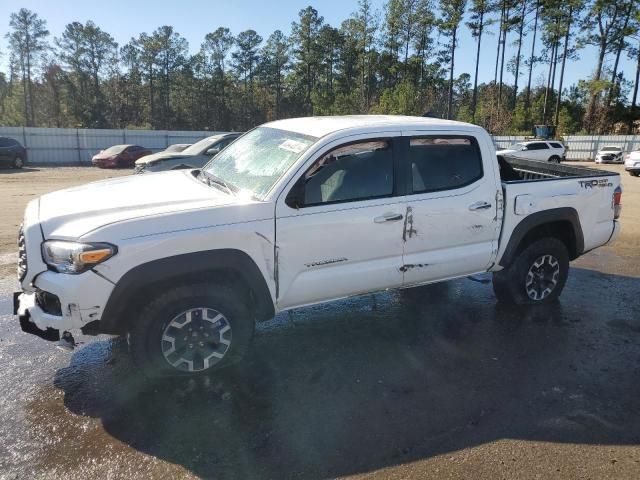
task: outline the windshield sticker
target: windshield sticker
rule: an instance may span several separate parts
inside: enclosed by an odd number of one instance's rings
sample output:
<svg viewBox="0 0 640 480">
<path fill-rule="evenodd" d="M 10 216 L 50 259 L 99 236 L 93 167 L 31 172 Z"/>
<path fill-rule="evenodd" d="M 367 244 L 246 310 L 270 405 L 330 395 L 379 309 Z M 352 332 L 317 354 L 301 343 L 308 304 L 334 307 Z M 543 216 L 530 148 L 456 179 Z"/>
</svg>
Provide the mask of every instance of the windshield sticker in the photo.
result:
<svg viewBox="0 0 640 480">
<path fill-rule="evenodd" d="M 289 139 L 281 143 L 278 147 L 279 148 L 295 153 L 299 153 L 303 151 L 307 146 L 305 143 L 294 140 Z"/>
</svg>

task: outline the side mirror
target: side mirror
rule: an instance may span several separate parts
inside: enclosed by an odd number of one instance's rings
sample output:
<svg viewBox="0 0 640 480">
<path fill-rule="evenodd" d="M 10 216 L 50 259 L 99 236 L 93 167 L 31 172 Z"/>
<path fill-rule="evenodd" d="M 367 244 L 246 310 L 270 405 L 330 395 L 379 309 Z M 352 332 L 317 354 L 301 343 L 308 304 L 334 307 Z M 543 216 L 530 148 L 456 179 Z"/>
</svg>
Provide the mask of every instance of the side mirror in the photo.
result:
<svg viewBox="0 0 640 480">
<path fill-rule="evenodd" d="M 305 188 L 304 175 L 296 183 L 289 192 L 286 198 L 285 202 L 290 208 L 298 209 L 304 206 Z"/>
<path fill-rule="evenodd" d="M 213 147 L 207 150 L 205 153 L 207 155 L 215 156 L 216 155 L 220 152 L 220 148 L 216 146 L 217 147 Z"/>
</svg>

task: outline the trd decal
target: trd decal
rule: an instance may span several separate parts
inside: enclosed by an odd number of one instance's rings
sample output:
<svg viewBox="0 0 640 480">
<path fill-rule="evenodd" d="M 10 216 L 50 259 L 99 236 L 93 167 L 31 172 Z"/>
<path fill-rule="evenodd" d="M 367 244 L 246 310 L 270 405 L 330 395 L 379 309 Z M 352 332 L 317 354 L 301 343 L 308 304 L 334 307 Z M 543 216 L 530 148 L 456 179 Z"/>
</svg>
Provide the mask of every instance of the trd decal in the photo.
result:
<svg viewBox="0 0 640 480">
<path fill-rule="evenodd" d="M 578 182 L 582 188 L 589 189 L 597 187 L 603 188 L 612 186 L 614 185 L 607 180 L 609 179 L 603 178 L 605 179 L 582 180 Z"/>
</svg>

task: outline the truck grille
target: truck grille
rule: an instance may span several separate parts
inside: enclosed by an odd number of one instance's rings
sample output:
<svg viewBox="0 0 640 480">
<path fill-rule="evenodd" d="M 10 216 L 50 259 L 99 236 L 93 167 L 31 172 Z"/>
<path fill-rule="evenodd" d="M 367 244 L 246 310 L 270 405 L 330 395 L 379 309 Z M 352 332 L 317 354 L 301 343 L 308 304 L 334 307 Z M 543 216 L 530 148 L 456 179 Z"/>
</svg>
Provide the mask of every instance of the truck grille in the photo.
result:
<svg viewBox="0 0 640 480">
<path fill-rule="evenodd" d="M 27 258 L 25 238 L 23 229 L 22 224 L 19 229 L 17 242 L 18 248 L 18 266 L 17 268 L 18 278 L 20 282 L 25 278 L 27 271 Z"/>
</svg>

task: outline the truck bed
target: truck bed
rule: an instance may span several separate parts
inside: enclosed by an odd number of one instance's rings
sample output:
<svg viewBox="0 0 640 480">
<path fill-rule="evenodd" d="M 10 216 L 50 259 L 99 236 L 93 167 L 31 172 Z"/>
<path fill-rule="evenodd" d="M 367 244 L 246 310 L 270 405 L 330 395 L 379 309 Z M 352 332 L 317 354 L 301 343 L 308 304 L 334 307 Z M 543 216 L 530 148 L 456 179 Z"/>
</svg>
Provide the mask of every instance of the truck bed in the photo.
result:
<svg viewBox="0 0 640 480">
<path fill-rule="evenodd" d="M 505 155 L 506 156 L 498 156 L 498 160 L 500 167 L 500 174 L 502 182 L 511 184 L 534 181 L 555 180 L 566 178 L 593 177 L 599 177 L 611 175 L 618 175 L 618 173 L 580 166 L 572 166 L 524 159 Z"/>
<path fill-rule="evenodd" d="M 532 222 L 531 218 L 541 218 L 546 221 L 554 215 L 560 215 L 562 221 L 567 219 L 578 226 L 579 236 L 582 237 L 577 255 L 607 243 L 614 236 L 616 225 L 614 218 L 614 193 L 620 187 L 620 177 L 618 173 L 596 169 L 521 159 L 506 155 L 498 157 L 503 194 L 503 228 L 501 233 L 499 259 L 504 252 L 506 244 L 519 224 L 525 221 Z"/>
</svg>

